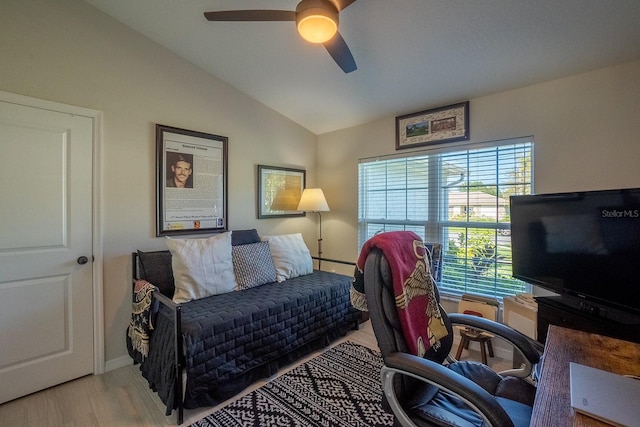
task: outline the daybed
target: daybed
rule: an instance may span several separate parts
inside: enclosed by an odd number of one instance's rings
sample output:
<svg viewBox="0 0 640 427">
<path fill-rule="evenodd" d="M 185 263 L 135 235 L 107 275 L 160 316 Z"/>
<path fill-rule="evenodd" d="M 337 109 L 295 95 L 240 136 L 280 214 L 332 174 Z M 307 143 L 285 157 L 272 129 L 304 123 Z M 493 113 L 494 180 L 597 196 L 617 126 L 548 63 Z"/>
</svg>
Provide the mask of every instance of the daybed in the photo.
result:
<svg viewBox="0 0 640 427">
<path fill-rule="evenodd" d="M 167 416 L 174 409 L 178 409 L 178 424 L 182 423 L 183 410 L 204 406 L 213 406 L 231 397 L 256 380 L 273 375 L 279 368 L 311 352 L 326 346 L 332 340 L 346 333 L 349 328 L 357 328 L 360 315 L 351 305 L 349 295 L 352 277 L 339 274 L 309 269 L 310 274 L 297 274 L 294 266 L 289 265 L 289 278 L 283 278 L 273 240 L 268 244 L 277 273 L 271 277 L 271 282 L 256 287 L 255 272 L 262 275 L 264 256 L 246 249 L 265 245 L 254 229 L 231 232 L 234 273 L 238 280 L 235 289 L 242 287 L 247 281 L 240 276 L 250 275 L 253 287 L 176 303 L 180 278 L 178 273 L 174 284 L 176 254 L 169 251 L 133 252 L 134 285 L 140 286 L 141 280 L 155 284 L 159 291 L 154 292 L 150 311 L 153 330 L 149 335 L 148 355 L 144 357 L 132 348 L 131 340 L 128 335 L 127 343 L 131 355 L 140 366 L 142 374 L 167 406 Z M 311 258 L 306 247 L 309 264 Z M 175 348 L 182 349 L 176 355 Z"/>
</svg>

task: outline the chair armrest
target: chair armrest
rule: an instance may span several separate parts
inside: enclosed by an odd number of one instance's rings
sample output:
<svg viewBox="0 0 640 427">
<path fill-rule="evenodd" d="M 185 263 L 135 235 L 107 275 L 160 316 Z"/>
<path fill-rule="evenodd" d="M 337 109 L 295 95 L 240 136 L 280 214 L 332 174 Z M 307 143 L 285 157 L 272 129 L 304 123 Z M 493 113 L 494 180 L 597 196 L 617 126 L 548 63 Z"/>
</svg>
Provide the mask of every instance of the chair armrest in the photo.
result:
<svg viewBox="0 0 640 427">
<path fill-rule="evenodd" d="M 513 376 L 527 379 L 530 377 L 531 381 L 535 381 L 534 366 L 540 362 L 541 357 L 544 347 L 539 343 L 509 326 L 484 318 L 476 316 L 457 313 L 452 313 L 448 315 L 453 324 L 467 326 L 489 332 L 504 339 L 512 345 L 524 358 L 524 366 L 520 368 L 507 370 L 499 372 L 500 375 L 507 376 Z"/>
<path fill-rule="evenodd" d="M 406 353 L 395 352 L 385 358 L 382 374 L 383 390 L 394 413 L 402 425 L 409 426 L 415 425 L 410 419 L 398 401 L 393 385 L 393 378 L 396 374 L 407 375 L 446 391 L 454 395 L 466 403 L 473 410 L 481 416 L 488 425 L 499 426 L 513 426 L 511 419 L 493 396 L 476 383 L 438 363 Z"/>
<path fill-rule="evenodd" d="M 453 324 L 468 326 L 486 331 L 503 338 L 519 350 L 528 362 L 533 365 L 539 362 L 542 351 L 542 346 L 530 338 L 516 330 L 508 326 L 501 323 L 477 316 L 455 313 L 451 313 L 447 315 Z"/>
</svg>

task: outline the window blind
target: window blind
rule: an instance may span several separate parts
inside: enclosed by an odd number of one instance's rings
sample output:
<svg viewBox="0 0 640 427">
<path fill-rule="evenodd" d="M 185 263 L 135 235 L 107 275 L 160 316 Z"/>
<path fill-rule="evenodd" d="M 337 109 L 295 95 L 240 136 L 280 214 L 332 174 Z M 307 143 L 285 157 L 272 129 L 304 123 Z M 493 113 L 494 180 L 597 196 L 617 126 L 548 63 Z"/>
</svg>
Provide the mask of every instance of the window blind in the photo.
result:
<svg viewBox="0 0 640 427">
<path fill-rule="evenodd" d="M 410 156 L 361 160 L 359 164 L 359 247 L 375 234 L 384 231 L 407 230 L 414 232 L 427 242 L 440 242 L 443 246 L 443 278 L 439 285 L 440 291 L 454 294 L 473 293 L 498 298 L 526 291 L 528 285 L 511 277 L 511 254 L 509 196 L 519 194 L 532 194 L 532 162 L 533 142 L 530 137 L 513 140 L 481 144 L 465 150 L 414 153 Z"/>
</svg>

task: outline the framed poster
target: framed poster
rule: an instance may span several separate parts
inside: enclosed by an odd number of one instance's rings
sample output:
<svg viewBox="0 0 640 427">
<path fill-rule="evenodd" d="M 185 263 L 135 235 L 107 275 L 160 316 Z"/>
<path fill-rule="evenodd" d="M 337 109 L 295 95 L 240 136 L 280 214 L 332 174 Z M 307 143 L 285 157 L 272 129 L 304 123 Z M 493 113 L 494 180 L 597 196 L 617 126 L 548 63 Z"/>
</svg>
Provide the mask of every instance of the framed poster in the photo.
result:
<svg viewBox="0 0 640 427">
<path fill-rule="evenodd" d="M 469 140 L 469 101 L 396 117 L 396 150 L 449 142 Z"/>
<path fill-rule="evenodd" d="M 156 236 L 202 233 L 213 233 L 227 231 L 227 174 L 228 138 L 215 135 L 156 124 L 156 148 L 157 156 L 156 173 L 157 177 L 156 220 Z"/>
<path fill-rule="evenodd" d="M 258 182 L 257 215 L 259 219 L 279 217 L 305 216 L 305 212 L 296 211 L 303 191 L 305 187 L 306 174 L 305 170 L 262 165 L 258 165 Z"/>
</svg>

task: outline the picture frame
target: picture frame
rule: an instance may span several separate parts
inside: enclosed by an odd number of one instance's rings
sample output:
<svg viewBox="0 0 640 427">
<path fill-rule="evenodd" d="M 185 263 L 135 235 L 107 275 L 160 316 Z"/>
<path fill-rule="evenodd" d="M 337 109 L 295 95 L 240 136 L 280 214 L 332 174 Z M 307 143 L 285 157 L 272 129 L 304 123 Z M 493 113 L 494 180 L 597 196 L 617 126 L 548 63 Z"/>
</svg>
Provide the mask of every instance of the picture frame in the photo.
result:
<svg viewBox="0 0 640 427">
<path fill-rule="evenodd" d="M 396 150 L 418 147 L 451 142 L 469 140 L 469 101 L 459 103 L 400 116 L 396 117 Z"/>
<path fill-rule="evenodd" d="M 306 184 L 306 171 L 302 169 L 262 165 L 258 165 L 257 172 L 257 176 L 258 180 L 257 185 L 258 192 L 257 197 L 257 219 L 305 216 L 305 212 L 296 210 L 301 196 Z"/>
<path fill-rule="evenodd" d="M 156 124 L 156 176 L 157 186 L 156 209 L 156 237 L 163 236 L 206 233 L 217 233 L 227 231 L 228 217 L 227 192 L 228 137 Z"/>
</svg>

